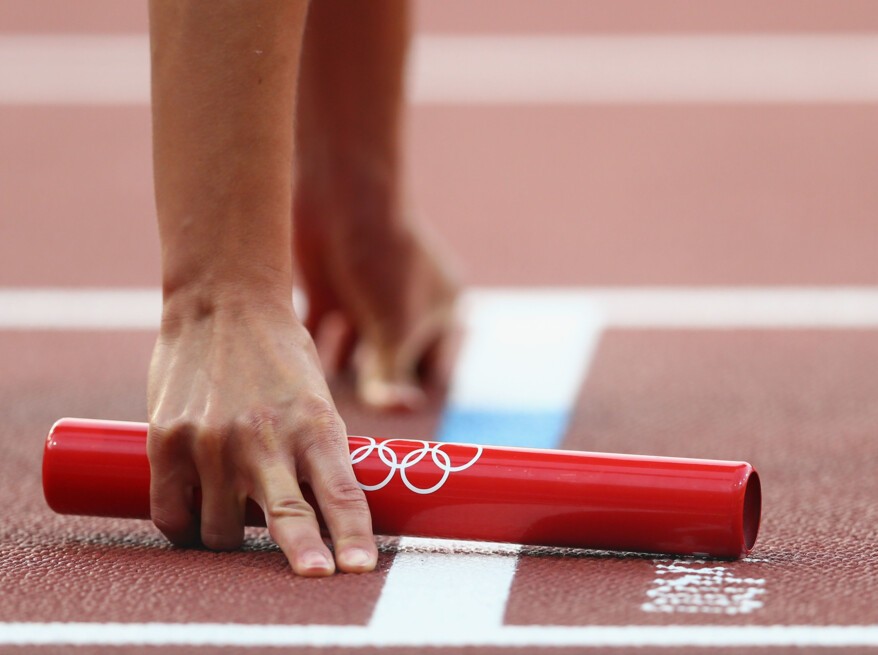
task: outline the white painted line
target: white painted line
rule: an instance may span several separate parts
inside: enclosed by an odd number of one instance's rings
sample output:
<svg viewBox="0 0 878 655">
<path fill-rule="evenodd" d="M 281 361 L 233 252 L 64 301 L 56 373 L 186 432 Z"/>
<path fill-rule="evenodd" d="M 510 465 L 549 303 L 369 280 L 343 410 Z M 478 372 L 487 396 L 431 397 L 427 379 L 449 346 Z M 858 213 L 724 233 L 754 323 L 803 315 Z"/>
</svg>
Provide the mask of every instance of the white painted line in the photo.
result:
<svg viewBox="0 0 878 655">
<path fill-rule="evenodd" d="M 462 634 L 450 629 L 425 636 L 406 629 L 401 621 L 396 624 L 379 628 L 325 625 L 304 626 L 237 624 L 136 623 L 0 623 L 0 645 L 24 645 L 203 646 L 271 647 L 292 646 L 375 648 L 401 646 L 461 647 L 466 646 L 531 647 L 760 647 L 776 646 L 799 647 L 878 647 L 878 625 L 846 626 L 724 626 L 720 625 L 646 626 L 522 626 L 486 627 L 473 633 Z"/>
<path fill-rule="evenodd" d="M 447 632 L 465 635 L 477 634 L 483 630 L 502 627 L 505 608 L 517 562 L 518 546 L 504 545 L 503 550 L 475 551 L 461 550 L 437 540 L 403 538 L 387 577 L 369 626 L 377 633 L 395 634 L 411 643 L 431 643 L 442 640 Z"/>
<path fill-rule="evenodd" d="M 453 410 L 506 411 L 524 412 L 543 411 L 568 413 L 572 405 L 603 327 L 601 311 L 586 293 L 558 295 L 520 290 L 510 294 L 482 293 L 467 305 L 465 316 L 467 330 L 449 390 L 448 403 Z"/>
<path fill-rule="evenodd" d="M 148 38 L 144 35 L 5 35 L 0 38 L 0 104 L 74 105 L 144 105 L 150 102 L 150 71 Z"/>
<path fill-rule="evenodd" d="M 606 328 L 685 329 L 793 329 L 836 328 L 841 329 L 878 327 L 878 287 L 829 286 L 821 287 L 767 287 L 691 287 L 535 288 L 527 291 L 559 298 L 587 298 L 600 310 Z M 525 290 L 521 289 L 486 288 L 472 290 L 466 299 L 479 305 L 485 297 L 496 298 L 505 293 L 515 295 Z"/>
<path fill-rule="evenodd" d="M 412 98 L 423 104 L 497 104 L 734 102 L 738 103 L 878 101 L 878 37 L 871 35 L 836 35 L 738 35 L 596 36 L 445 37 L 416 41 L 412 74 Z"/>
<path fill-rule="evenodd" d="M 878 327 L 878 287 L 709 287 L 571 288 L 476 288 L 467 292 L 463 304 L 466 312 L 488 304 L 500 304 L 541 297 L 547 302 L 588 302 L 600 316 L 605 328 L 686 329 L 845 329 Z M 43 329 L 56 330 L 155 330 L 159 325 L 161 303 L 158 289 L 116 289 L 0 288 L 0 330 Z"/>
<path fill-rule="evenodd" d="M 80 289 L 39 288 L 35 289 L 0 289 L 0 329 L 123 330 L 156 329 L 160 322 L 162 303 L 161 289 Z"/>
<path fill-rule="evenodd" d="M 99 330 L 153 330 L 159 328 L 162 306 L 162 291 L 156 288 L 0 288 L 0 329 Z M 297 312 L 304 312 L 307 302 L 302 294 L 295 292 L 293 301 Z"/>
<path fill-rule="evenodd" d="M 616 327 L 674 328 L 679 327 L 718 328 L 767 328 L 878 327 L 878 288 L 819 287 L 815 288 L 780 288 L 633 289 L 596 291 L 595 301 L 607 312 L 609 323 Z"/>
<path fill-rule="evenodd" d="M 416 104 L 674 103 L 685 102 L 753 103 L 792 102 L 878 102 L 878 34 L 815 34 L 615 36 L 420 36 L 414 42 L 410 72 L 410 96 Z M 146 35 L 7 35 L 0 38 L 0 104 L 78 104 L 143 105 L 149 101 L 149 50 Z"/>
</svg>

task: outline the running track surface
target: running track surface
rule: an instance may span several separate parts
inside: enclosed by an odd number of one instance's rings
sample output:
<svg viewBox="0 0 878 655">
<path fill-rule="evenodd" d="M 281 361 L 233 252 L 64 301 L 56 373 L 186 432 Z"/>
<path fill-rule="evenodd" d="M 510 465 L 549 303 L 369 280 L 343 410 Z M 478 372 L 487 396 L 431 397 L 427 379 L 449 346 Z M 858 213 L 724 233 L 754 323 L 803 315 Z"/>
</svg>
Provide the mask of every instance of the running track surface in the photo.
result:
<svg viewBox="0 0 878 655">
<path fill-rule="evenodd" d="M 724 652 L 858 651 L 878 645 L 878 444 L 878 335 L 871 324 L 848 325 L 843 317 L 830 326 L 725 328 L 592 325 L 596 348 L 583 356 L 581 376 L 563 410 L 567 426 L 559 445 L 577 449 L 749 460 L 759 468 L 764 487 L 764 520 L 758 546 L 747 561 L 724 563 L 532 549 L 448 553 L 449 546 L 384 539 L 378 573 L 319 581 L 291 578 L 279 551 L 257 530 L 240 554 L 172 550 L 147 523 L 53 516 L 43 505 L 38 463 L 45 431 L 61 415 L 143 420 L 146 368 L 155 331 L 150 328 L 120 331 L 4 329 L 0 334 L 0 496 L 6 507 L 0 527 L 0 651 L 68 652 L 63 644 L 34 647 L 35 635 L 66 634 L 73 624 L 92 623 L 80 652 L 140 651 L 157 627 L 102 647 L 110 623 L 191 626 L 180 644 L 193 644 L 201 624 L 290 627 L 283 638 L 295 652 L 428 652 L 505 653 L 520 634 L 529 652 L 573 652 L 605 642 L 665 652 L 661 643 Z M 725 298 L 719 287 L 873 289 L 878 281 L 878 196 L 876 192 L 878 109 L 872 102 L 755 102 L 514 103 L 418 103 L 410 111 L 410 164 L 418 206 L 462 264 L 468 282 L 477 286 L 697 287 Z M 158 278 L 158 252 L 152 214 L 147 106 L 0 104 L 0 286 L 4 289 L 154 287 Z M 525 0 L 473 3 L 423 2 L 417 24 L 423 35 L 675 36 L 708 35 L 870 35 L 878 29 L 878 10 L 866 2 L 813 2 L 805 12 L 792 3 L 705 5 L 677 0 L 658 13 L 651 3 L 546 2 L 539 13 Z M 1 35 L 138 34 L 144 31 L 143 7 L 90 0 L 74 17 L 61 2 L 24 3 L 0 2 Z M 455 618 L 400 616 L 399 629 L 375 627 L 393 593 L 407 599 L 406 579 L 391 580 L 395 566 L 420 557 L 430 593 L 410 587 L 412 615 L 447 604 L 450 592 L 500 606 L 496 625 L 458 625 Z M 428 410 L 415 416 L 379 417 L 357 409 L 345 380 L 336 380 L 335 395 L 351 433 L 429 438 L 441 432 L 450 412 L 444 389 L 434 388 Z M 508 582 L 508 589 L 475 586 L 466 566 Z M 210 653 L 231 642 L 213 628 L 214 646 L 174 646 L 174 652 Z M 8 645 L 15 624 L 29 624 L 27 645 Z M 264 628 L 248 652 L 268 652 Z M 332 626 L 311 641 L 300 628 Z M 407 621 L 423 632 L 403 638 Z M 568 299 L 595 310 L 587 296 Z M 518 294 L 522 313 L 533 297 Z"/>
</svg>

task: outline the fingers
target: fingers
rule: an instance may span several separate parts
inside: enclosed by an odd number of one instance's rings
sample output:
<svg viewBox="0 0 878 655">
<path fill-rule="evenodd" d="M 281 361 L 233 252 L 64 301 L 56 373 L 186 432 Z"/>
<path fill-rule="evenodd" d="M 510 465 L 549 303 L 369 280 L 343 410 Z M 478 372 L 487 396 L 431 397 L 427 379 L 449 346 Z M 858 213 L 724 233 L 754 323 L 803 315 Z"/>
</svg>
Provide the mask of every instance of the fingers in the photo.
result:
<svg viewBox="0 0 878 655">
<path fill-rule="evenodd" d="M 283 552 L 295 573 L 305 576 L 329 576 L 337 569 L 354 574 L 374 570 L 378 558 L 368 506 L 351 467 L 345 427 L 331 402 L 315 396 L 302 409 L 296 429 L 271 431 L 267 434 L 253 435 L 181 424 L 168 429 L 152 428 L 148 448 L 153 469 L 151 493 L 153 521 L 175 545 L 192 545 L 200 542 L 213 550 L 232 550 L 240 547 L 243 540 L 244 516 L 248 490 L 263 509 L 270 534 Z M 310 485 L 335 547 L 335 559 L 323 540 L 314 509 L 306 500 L 297 479 L 297 473 Z M 201 513 L 195 506 L 192 489 L 201 487 Z"/>
<path fill-rule="evenodd" d="M 358 397 L 363 404 L 374 409 L 384 411 L 414 411 L 422 407 L 426 402 L 426 397 L 414 375 L 416 360 L 402 360 L 398 353 L 383 351 L 370 344 L 361 344 L 356 367 L 356 388 Z"/>
<path fill-rule="evenodd" d="M 375 568 L 377 561 L 377 550 L 373 536 L 370 512 L 363 490 L 359 487 L 350 464 L 347 446 L 341 452 L 336 441 L 325 441 L 312 449 L 310 461 L 304 463 L 305 473 L 315 496 L 334 544 L 336 562 L 340 570 L 353 573 L 367 572 Z"/>
<path fill-rule="evenodd" d="M 319 527 L 314 510 L 306 501 L 294 476 L 284 463 L 279 462 L 260 471 L 256 501 L 263 507 L 269 533 L 284 553 L 296 574 L 314 577 L 331 575 L 335 568 L 331 554 L 321 538 Z"/>
<path fill-rule="evenodd" d="M 179 431 L 173 433 L 151 425 L 148 436 L 148 454 L 152 471 L 150 483 L 150 515 L 157 528 L 175 545 L 186 546 L 197 544 L 199 540 L 198 524 L 193 501 L 193 488 L 198 482 L 197 473 L 185 448 L 185 435 Z"/>
<path fill-rule="evenodd" d="M 213 550 L 236 550 L 243 544 L 246 493 L 239 489 L 233 476 L 229 473 L 222 454 L 218 439 L 214 436 L 205 436 L 206 445 L 196 445 L 196 461 L 201 484 L 201 498 L 200 533 L 202 545 Z"/>
<path fill-rule="evenodd" d="M 314 508 L 305 500 L 293 469 L 293 462 L 278 456 L 271 464 L 264 465 L 256 472 L 257 486 L 255 498 L 263 509 L 270 534 L 286 556 L 295 573 L 305 576 L 330 576 L 337 567 L 344 572 L 359 573 L 373 570 L 377 562 L 377 549 L 374 541 L 368 504 L 350 465 L 345 427 L 330 404 L 324 410 L 314 413 L 298 436 L 301 443 L 309 444 L 299 449 L 298 468 L 312 488 L 335 548 L 335 560 L 323 541 Z"/>
<path fill-rule="evenodd" d="M 197 431 L 185 423 L 166 428 L 151 425 L 148 437 L 148 453 L 152 469 L 150 491 L 152 520 L 159 529 L 175 545 L 188 546 L 200 543 L 213 550 L 233 550 L 239 548 L 243 539 L 245 496 L 229 473 L 220 435 L 207 431 Z M 195 505 L 194 489 L 200 487 L 200 510 Z"/>
<path fill-rule="evenodd" d="M 344 321 L 342 326 L 341 331 L 336 348 L 334 359 L 330 370 L 336 373 L 347 370 L 351 365 L 356 348 L 360 338 L 359 332 L 350 321 Z"/>
<path fill-rule="evenodd" d="M 427 402 L 422 383 L 424 367 L 434 366 L 441 343 L 452 330 L 454 323 L 453 303 L 440 307 L 420 319 L 404 338 L 387 341 L 383 346 L 371 343 L 361 343 L 356 369 L 358 394 L 361 401 L 368 406 L 381 410 L 395 410 L 410 411 L 419 409 Z"/>
</svg>

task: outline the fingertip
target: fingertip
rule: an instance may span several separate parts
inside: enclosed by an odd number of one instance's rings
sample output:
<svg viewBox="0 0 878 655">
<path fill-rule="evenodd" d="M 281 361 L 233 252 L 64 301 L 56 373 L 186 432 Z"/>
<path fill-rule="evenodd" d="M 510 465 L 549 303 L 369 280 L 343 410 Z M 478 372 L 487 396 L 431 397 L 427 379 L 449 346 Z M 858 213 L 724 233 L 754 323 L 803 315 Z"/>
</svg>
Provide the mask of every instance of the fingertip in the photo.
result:
<svg viewBox="0 0 878 655">
<path fill-rule="evenodd" d="M 377 565 L 377 550 L 373 548 L 368 549 L 357 546 L 347 547 L 339 551 L 336 556 L 336 562 L 340 570 L 349 573 L 365 573 L 373 571 Z"/>
<path fill-rule="evenodd" d="M 216 551 L 231 551 L 238 550 L 243 544 L 243 524 L 236 532 L 235 527 L 223 526 L 216 530 L 206 528 L 202 523 L 201 532 L 201 542 L 206 548 Z"/>
<path fill-rule="evenodd" d="M 421 409 L 426 403 L 426 397 L 422 389 L 410 382 L 396 382 L 374 377 L 363 377 L 358 386 L 358 394 L 361 402 L 366 406 L 379 411 L 415 411 Z"/>
<path fill-rule="evenodd" d="M 178 547 L 189 547 L 199 545 L 199 531 L 197 523 L 191 514 L 183 515 L 173 518 L 168 518 L 161 514 L 153 513 L 152 517 L 152 521 L 156 528 L 174 545 Z"/>
<path fill-rule="evenodd" d="M 335 565 L 332 559 L 327 553 L 317 550 L 309 550 L 298 554 L 289 559 L 295 574 L 306 577 L 324 577 L 333 575 L 335 571 Z"/>
<path fill-rule="evenodd" d="M 150 518 L 157 529 L 174 545 L 180 547 L 198 546 L 200 542 L 199 529 L 199 523 L 193 509 L 193 491 L 192 487 L 174 480 L 160 478 L 156 476 L 152 482 L 150 490 Z"/>
</svg>

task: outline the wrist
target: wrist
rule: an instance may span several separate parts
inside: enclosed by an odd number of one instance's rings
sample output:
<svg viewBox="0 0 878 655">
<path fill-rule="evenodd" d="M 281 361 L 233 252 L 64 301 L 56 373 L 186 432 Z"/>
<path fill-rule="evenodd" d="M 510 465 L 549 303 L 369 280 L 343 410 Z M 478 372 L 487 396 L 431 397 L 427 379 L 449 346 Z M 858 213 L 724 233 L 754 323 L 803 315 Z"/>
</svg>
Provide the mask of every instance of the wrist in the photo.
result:
<svg viewBox="0 0 878 655">
<path fill-rule="evenodd" d="M 292 303 L 292 287 L 284 282 L 274 281 L 262 281 L 258 283 L 240 280 L 224 282 L 199 280 L 177 285 L 163 287 L 162 327 L 166 328 L 173 325 L 198 323 L 219 318 L 238 320 L 251 316 L 258 316 L 267 319 L 288 321 L 295 318 Z"/>
</svg>

